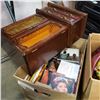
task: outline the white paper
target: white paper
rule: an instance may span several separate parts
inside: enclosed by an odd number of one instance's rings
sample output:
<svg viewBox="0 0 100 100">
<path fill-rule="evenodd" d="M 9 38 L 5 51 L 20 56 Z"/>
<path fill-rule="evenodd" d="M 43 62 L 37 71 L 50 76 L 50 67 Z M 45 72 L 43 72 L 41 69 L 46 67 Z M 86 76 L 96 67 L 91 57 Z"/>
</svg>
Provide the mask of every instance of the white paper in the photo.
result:
<svg viewBox="0 0 100 100">
<path fill-rule="evenodd" d="M 77 80 L 80 67 L 80 65 L 78 64 L 72 63 L 65 61 L 61 60 L 61 61 L 58 67 L 57 72 L 63 74 L 67 77 L 70 78 L 75 79 L 75 83 Z"/>
</svg>

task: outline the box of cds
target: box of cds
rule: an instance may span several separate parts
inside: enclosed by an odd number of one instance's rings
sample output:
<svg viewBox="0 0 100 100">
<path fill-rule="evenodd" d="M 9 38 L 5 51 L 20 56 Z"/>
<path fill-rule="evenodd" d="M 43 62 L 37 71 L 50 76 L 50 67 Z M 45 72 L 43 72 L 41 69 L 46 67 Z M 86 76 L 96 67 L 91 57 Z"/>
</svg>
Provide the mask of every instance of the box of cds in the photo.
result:
<svg viewBox="0 0 100 100">
<path fill-rule="evenodd" d="M 36 100 L 40 98 L 42 100 L 42 99 L 45 100 L 68 100 L 66 99 L 76 100 L 78 93 L 79 86 L 80 82 L 81 74 L 82 72 L 84 59 L 85 53 L 86 48 L 87 40 L 81 38 L 75 42 L 70 48 L 66 48 L 64 49 L 55 56 L 50 60 L 46 63 L 41 66 L 35 71 L 34 72 L 32 76 L 30 76 L 27 72 L 27 71 L 24 66 L 24 65 L 19 67 L 14 74 L 14 76 L 21 90 L 25 96 L 26 97 L 32 99 L 36 99 Z"/>
</svg>

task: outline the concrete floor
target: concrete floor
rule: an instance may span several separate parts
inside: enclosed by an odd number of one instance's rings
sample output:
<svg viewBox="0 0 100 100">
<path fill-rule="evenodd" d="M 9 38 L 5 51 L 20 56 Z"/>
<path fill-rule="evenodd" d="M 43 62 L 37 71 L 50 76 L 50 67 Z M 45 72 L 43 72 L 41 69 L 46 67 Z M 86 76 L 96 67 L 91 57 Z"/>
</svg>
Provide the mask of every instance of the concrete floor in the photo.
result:
<svg viewBox="0 0 100 100">
<path fill-rule="evenodd" d="M 18 52 L 16 52 L 12 55 L 13 56 L 9 55 L 9 60 L 5 62 L 4 61 L 1 65 L 1 100 L 26 100 L 23 95 L 19 89 L 16 81 L 14 77 L 13 76 L 13 75 L 18 67 L 24 63 L 23 59 Z M 6 41 L 2 36 L 2 40 L 1 45 L 2 45 L 1 50 L 1 57 L 5 55 L 6 55 L 13 50 L 16 51 L 14 47 L 13 49 L 12 46 L 7 42 L 9 41 Z"/>
</svg>

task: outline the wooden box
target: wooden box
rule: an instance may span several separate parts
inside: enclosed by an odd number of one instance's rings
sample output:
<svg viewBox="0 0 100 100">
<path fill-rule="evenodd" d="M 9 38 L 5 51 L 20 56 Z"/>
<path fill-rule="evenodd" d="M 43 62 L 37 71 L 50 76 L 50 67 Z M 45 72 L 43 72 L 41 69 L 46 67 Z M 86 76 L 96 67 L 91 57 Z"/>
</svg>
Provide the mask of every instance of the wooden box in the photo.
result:
<svg viewBox="0 0 100 100">
<path fill-rule="evenodd" d="M 41 25 L 36 26 L 36 27 L 23 32 L 21 34 L 14 37 L 13 36 L 14 41 L 13 43 L 16 47 L 21 53 L 25 60 L 27 66 L 28 72 L 31 76 L 36 69 L 37 69 L 43 64 L 47 62 L 54 56 L 59 52 L 66 47 L 67 47 L 67 40 L 68 36 L 67 31 L 67 27 L 66 27 L 63 25 L 59 23 L 52 21 L 46 21 L 46 22 L 41 24 Z M 15 28 L 12 29 L 12 30 L 13 31 Z M 8 40 L 10 40 L 9 37 Z M 14 25 L 16 25 L 15 23 Z M 11 41 L 12 43 L 12 40 Z"/>
<path fill-rule="evenodd" d="M 86 22 L 87 18 L 87 14 L 84 13 L 77 10 L 75 10 L 65 7 L 59 6 L 55 4 L 51 3 L 48 3 L 48 7 L 46 7 L 42 9 L 36 9 L 36 12 L 39 14 L 43 15 L 48 18 L 59 22 L 67 26 L 68 28 L 68 32 L 69 30 L 68 35 L 68 42 L 69 46 L 72 45 L 73 41 L 74 42 L 81 37 L 82 37 L 83 34 L 85 30 Z"/>
<path fill-rule="evenodd" d="M 20 36 L 16 38 L 16 46 L 19 50 L 24 56 L 27 66 L 28 69 L 30 74 L 32 75 L 34 71 L 38 68 L 43 64 L 47 62 L 54 56 L 59 52 L 66 47 L 67 47 L 67 38 L 68 36 L 67 31 L 67 27 L 64 26 L 58 23 L 52 21 L 48 21 L 41 25 L 43 26 L 37 29 L 28 31 L 27 33 L 30 33 L 23 36 Z"/>
<path fill-rule="evenodd" d="M 72 47 L 75 48 L 81 49 L 80 50 L 80 54 L 81 54 L 80 58 L 81 56 L 80 63 L 81 67 L 79 73 L 79 75 L 77 83 L 76 92 L 73 94 L 62 93 L 60 92 L 55 91 L 52 89 L 47 85 L 40 83 L 41 82 L 31 83 L 30 81 L 26 80 L 27 75 L 28 77 L 27 69 L 26 71 L 24 66 L 20 66 L 16 71 L 14 75 L 15 78 L 18 83 L 19 86 L 23 93 L 24 93 L 25 97 L 30 98 L 32 100 L 39 100 L 37 99 L 46 100 L 76 100 L 77 98 L 79 85 L 82 71 L 83 67 L 83 65 L 85 53 L 87 41 L 86 40 L 81 38 L 82 39 L 80 39 L 74 43 Z M 34 89 L 37 90 L 37 91 L 34 91 Z M 38 90 L 40 92 L 37 92 Z"/>
</svg>

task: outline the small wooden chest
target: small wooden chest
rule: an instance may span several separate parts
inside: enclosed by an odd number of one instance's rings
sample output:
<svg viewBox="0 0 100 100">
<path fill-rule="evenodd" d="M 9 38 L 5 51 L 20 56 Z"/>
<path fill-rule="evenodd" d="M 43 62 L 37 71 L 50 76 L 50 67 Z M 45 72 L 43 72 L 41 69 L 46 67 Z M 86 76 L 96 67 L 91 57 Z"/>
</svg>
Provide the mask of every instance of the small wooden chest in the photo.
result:
<svg viewBox="0 0 100 100">
<path fill-rule="evenodd" d="M 55 4 L 49 2 L 48 5 L 49 6 L 42 9 L 36 9 L 36 12 L 39 14 L 43 15 L 48 18 L 59 22 L 63 24 L 68 27 L 68 32 L 69 30 L 68 35 L 68 42 L 69 46 L 72 45 L 73 41 L 74 42 L 81 37 L 82 37 L 83 33 L 84 33 L 87 19 L 87 14 L 79 11 L 77 10 L 72 9 L 65 7 L 59 6 Z"/>
<path fill-rule="evenodd" d="M 38 68 L 43 64 L 48 62 L 48 60 L 49 60 L 63 49 L 66 47 L 67 47 L 67 40 L 68 36 L 67 27 L 59 23 L 52 21 L 50 21 L 50 20 L 46 22 L 41 24 L 36 27 L 23 32 L 21 34 L 14 37 L 13 36 L 14 41 L 13 43 L 21 53 L 23 56 L 27 65 L 27 68 L 30 75 L 32 75 L 34 71 Z M 14 30 L 14 29 L 15 28 L 11 29 Z M 9 38 L 8 39 L 9 41 Z M 11 41 L 12 43 L 12 40 Z"/>
<path fill-rule="evenodd" d="M 66 27 L 63 25 L 53 21 L 49 21 L 44 23 L 43 22 L 42 27 L 39 28 L 34 30 L 35 29 L 28 31 L 29 34 L 22 36 L 17 37 L 16 40 L 16 47 L 21 51 L 24 56 L 26 62 L 29 70 L 30 75 L 31 74 L 38 68 L 43 64 L 48 62 L 48 60 L 49 60 L 63 49 L 67 46 L 67 38 L 68 36 L 67 31 L 67 27 Z"/>
</svg>

